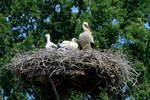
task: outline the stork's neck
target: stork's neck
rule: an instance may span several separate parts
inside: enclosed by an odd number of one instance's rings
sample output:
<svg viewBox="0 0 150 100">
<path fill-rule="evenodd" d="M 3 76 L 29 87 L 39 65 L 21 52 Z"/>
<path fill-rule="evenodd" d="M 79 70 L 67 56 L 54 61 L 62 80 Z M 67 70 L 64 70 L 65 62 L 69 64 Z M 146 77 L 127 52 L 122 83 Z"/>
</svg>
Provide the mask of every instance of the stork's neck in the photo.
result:
<svg viewBox="0 0 150 100">
<path fill-rule="evenodd" d="M 48 34 L 47 39 L 47 43 L 50 43 L 50 36 Z"/>
<path fill-rule="evenodd" d="M 89 33 L 91 33 L 91 32 L 88 28 L 83 25 L 83 30 Z"/>
</svg>

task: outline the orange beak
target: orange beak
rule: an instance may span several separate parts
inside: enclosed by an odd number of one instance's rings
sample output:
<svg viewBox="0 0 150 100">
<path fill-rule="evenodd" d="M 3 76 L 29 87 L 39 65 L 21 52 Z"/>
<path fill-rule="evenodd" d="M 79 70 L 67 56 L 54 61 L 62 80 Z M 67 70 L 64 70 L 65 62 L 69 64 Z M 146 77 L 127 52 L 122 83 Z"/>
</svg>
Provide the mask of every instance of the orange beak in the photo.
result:
<svg viewBox="0 0 150 100">
<path fill-rule="evenodd" d="M 86 24 L 84 26 L 91 32 L 92 32 L 91 28 Z"/>
</svg>

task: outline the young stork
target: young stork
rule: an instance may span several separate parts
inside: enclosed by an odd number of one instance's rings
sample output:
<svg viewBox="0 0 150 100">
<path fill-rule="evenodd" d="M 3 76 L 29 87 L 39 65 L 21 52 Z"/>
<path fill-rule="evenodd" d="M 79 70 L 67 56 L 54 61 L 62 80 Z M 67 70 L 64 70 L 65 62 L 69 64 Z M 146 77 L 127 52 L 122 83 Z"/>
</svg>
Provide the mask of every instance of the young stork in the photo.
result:
<svg viewBox="0 0 150 100">
<path fill-rule="evenodd" d="M 79 39 L 80 43 L 82 49 L 90 49 L 94 47 L 94 41 L 91 30 L 87 22 L 83 22 L 82 26 L 84 31 L 84 32 L 79 35 Z"/>
<path fill-rule="evenodd" d="M 67 48 L 74 49 L 78 49 L 78 45 L 77 41 L 79 41 L 75 38 L 71 38 L 73 39 L 70 41 L 68 41 L 66 40 L 61 43 L 57 44 L 62 48 Z"/>
<path fill-rule="evenodd" d="M 57 48 L 57 45 L 50 41 L 50 35 L 48 34 L 45 35 L 46 39 L 47 42 L 45 46 L 46 49 Z"/>
</svg>

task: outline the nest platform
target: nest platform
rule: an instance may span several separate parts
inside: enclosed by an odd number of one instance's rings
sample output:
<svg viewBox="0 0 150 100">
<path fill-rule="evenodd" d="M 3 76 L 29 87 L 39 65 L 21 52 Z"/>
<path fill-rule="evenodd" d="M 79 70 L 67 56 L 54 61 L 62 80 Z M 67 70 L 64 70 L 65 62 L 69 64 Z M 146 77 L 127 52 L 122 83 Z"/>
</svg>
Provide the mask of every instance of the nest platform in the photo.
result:
<svg viewBox="0 0 150 100">
<path fill-rule="evenodd" d="M 55 49 L 49 50 L 43 49 L 27 52 L 17 54 L 11 61 L 9 65 L 9 70 L 10 70 L 17 75 L 21 77 L 25 81 L 30 83 L 33 84 L 39 83 L 41 85 L 50 86 L 51 80 L 52 80 L 56 88 L 60 88 L 62 87 L 71 89 L 72 88 L 80 90 L 89 91 L 92 89 L 97 88 L 95 89 L 102 88 L 109 88 L 112 92 L 114 88 L 116 88 L 121 87 L 126 85 L 128 82 L 133 83 L 136 81 L 138 74 L 130 65 L 130 63 L 127 59 L 127 56 L 124 55 L 120 53 L 114 52 L 110 50 L 73 50 L 69 49 L 59 48 L 60 49 Z"/>
</svg>

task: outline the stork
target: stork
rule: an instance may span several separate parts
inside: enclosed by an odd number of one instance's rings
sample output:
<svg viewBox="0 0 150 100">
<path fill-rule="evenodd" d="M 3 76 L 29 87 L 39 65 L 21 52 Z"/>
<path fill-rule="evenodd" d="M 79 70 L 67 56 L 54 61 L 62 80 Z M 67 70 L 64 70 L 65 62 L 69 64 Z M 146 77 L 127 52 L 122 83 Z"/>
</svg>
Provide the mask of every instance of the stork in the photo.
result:
<svg viewBox="0 0 150 100">
<path fill-rule="evenodd" d="M 72 39 L 73 40 L 69 41 L 66 40 L 59 44 L 58 45 L 62 48 L 67 48 L 74 49 L 78 49 L 78 45 L 77 40 L 76 38 L 72 38 Z"/>
<path fill-rule="evenodd" d="M 83 22 L 82 26 L 84 31 L 85 32 L 83 32 L 79 35 L 79 39 L 80 43 L 82 49 L 90 49 L 94 47 L 94 41 L 91 30 L 87 22 Z"/>
<path fill-rule="evenodd" d="M 45 35 L 46 39 L 47 42 L 45 46 L 46 49 L 57 48 L 57 45 L 50 41 L 50 35 L 48 34 Z"/>
</svg>

